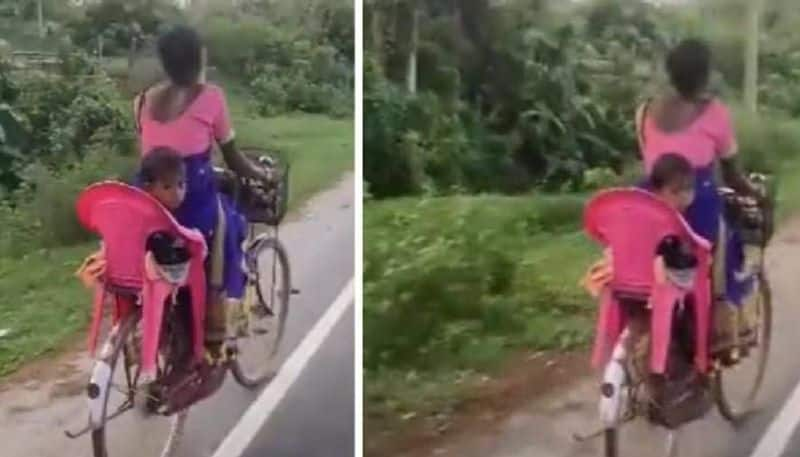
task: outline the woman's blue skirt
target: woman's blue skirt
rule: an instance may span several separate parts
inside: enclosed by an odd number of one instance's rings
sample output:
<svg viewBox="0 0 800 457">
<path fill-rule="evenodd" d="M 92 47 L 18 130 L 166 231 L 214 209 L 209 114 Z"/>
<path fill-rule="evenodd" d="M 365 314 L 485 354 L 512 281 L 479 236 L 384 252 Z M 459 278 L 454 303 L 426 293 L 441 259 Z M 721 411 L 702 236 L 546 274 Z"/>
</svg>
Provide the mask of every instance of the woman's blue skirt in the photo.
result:
<svg viewBox="0 0 800 457">
<path fill-rule="evenodd" d="M 223 281 L 222 287 L 228 298 L 240 299 L 244 296 L 245 275 L 242 269 L 242 247 L 246 234 L 246 221 L 229 197 L 219 192 L 215 180 L 209 151 L 184 157 L 186 171 L 186 195 L 182 204 L 174 213 L 178 222 L 187 227 L 197 229 L 203 233 L 210 251 L 213 244 L 213 239 L 217 226 L 219 205 L 221 204 L 225 218 Z M 139 186 L 141 182 L 137 174 L 136 183 Z"/>
<path fill-rule="evenodd" d="M 719 242 L 718 238 L 720 222 L 723 211 L 723 202 L 718 192 L 713 173 L 713 167 L 695 169 L 696 176 L 695 187 L 695 197 L 692 203 L 687 209 L 684 215 L 691 228 L 699 235 L 706 239 L 715 246 Z M 753 278 L 749 276 L 743 278 L 741 274 L 745 266 L 744 248 L 740 233 L 736 227 L 731 224 L 726 224 L 726 239 L 721 241 L 725 243 L 726 253 L 725 257 L 726 297 L 729 302 L 740 305 L 750 292 L 753 285 Z M 649 190 L 649 184 L 643 182 L 642 187 Z"/>
</svg>

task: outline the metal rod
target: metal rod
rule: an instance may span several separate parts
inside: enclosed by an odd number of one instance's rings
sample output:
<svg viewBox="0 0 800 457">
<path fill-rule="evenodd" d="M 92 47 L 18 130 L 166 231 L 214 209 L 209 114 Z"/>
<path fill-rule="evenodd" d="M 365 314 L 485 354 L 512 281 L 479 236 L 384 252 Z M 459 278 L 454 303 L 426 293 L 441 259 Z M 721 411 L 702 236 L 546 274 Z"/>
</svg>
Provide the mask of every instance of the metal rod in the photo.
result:
<svg viewBox="0 0 800 457">
<path fill-rule="evenodd" d="M 104 427 L 107 423 L 119 416 L 123 413 L 133 408 L 133 403 L 127 401 L 121 405 L 118 410 L 104 420 L 100 427 Z M 91 424 L 87 424 L 87 426 L 80 430 L 76 432 L 71 432 L 67 430 L 63 431 L 68 438 L 73 439 L 77 438 L 87 433 L 93 429 Z"/>
</svg>

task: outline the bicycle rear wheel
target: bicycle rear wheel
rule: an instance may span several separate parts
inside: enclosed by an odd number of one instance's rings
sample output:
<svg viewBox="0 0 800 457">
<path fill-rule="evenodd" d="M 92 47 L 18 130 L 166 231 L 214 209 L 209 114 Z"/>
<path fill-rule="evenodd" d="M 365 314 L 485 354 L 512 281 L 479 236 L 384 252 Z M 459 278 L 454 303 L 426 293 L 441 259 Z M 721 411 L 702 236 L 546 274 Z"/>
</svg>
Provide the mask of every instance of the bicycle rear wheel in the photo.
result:
<svg viewBox="0 0 800 457">
<path fill-rule="evenodd" d="M 99 412 L 98 425 L 91 433 L 92 446 L 94 457 L 130 457 L 142 455 L 151 455 L 163 457 L 171 457 L 177 448 L 186 420 L 187 412 L 183 411 L 170 417 L 152 415 L 142 420 L 140 415 L 124 413 L 135 408 L 135 395 L 145 395 L 138 385 L 138 374 L 136 354 L 137 341 L 134 335 L 141 316 L 136 312 L 117 323 L 110 332 L 102 351 L 100 358 L 95 364 L 90 393 L 97 392 L 97 404 Z M 114 424 L 116 432 L 108 434 L 108 424 Z M 99 377 L 98 373 L 108 373 Z M 168 430 L 164 437 L 164 429 Z"/>
<path fill-rule="evenodd" d="M 604 431 L 604 457 L 618 457 L 618 446 L 619 436 L 617 428 L 609 428 Z"/>
<path fill-rule="evenodd" d="M 248 388 L 255 388 L 272 378 L 276 370 L 276 357 L 285 330 L 291 286 L 291 276 L 287 253 L 280 240 L 263 235 L 251 242 L 246 254 L 246 260 L 249 278 L 243 306 L 247 314 L 246 325 L 237 339 L 237 357 L 231 368 L 234 378 L 242 385 Z"/>
<path fill-rule="evenodd" d="M 734 423 L 742 421 L 747 415 L 753 411 L 755 401 L 763 381 L 770 349 L 772 316 L 771 290 L 764 273 L 757 274 L 755 305 L 756 316 L 755 337 L 755 346 L 749 349 L 749 354 L 736 366 L 719 371 L 714 378 L 713 386 L 715 401 L 722 416 L 727 420 Z"/>
</svg>

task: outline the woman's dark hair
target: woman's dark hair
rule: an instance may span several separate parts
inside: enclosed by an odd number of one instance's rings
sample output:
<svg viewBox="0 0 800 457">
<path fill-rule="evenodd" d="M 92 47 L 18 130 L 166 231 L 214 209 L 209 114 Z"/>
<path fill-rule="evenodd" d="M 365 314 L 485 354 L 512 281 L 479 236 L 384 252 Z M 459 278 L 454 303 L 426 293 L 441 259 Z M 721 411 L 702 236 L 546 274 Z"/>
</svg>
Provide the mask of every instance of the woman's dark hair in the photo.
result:
<svg viewBox="0 0 800 457">
<path fill-rule="evenodd" d="M 650 184 L 655 191 L 659 191 L 670 185 L 692 183 L 694 175 L 694 170 L 690 162 L 684 157 L 676 153 L 665 153 L 658 158 L 654 164 L 649 178 Z"/>
<path fill-rule="evenodd" d="M 189 86 L 197 82 L 202 69 L 202 50 L 203 46 L 199 35 L 194 29 L 187 26 L 178 25 L 161 34 L 158 40 L 157 49 L 160 60 L 167 75 L 174 84 L 181 86 Z"/>
<path fill-rule="evenodd" d="M 666 68 L 672 84 L 681 96 L 688 98 L 694 97 L 705 88 L 709 80 L 711 64 L 711 52 L 708 46 L 702 41 L 694 39 L 688 39 L 681 42 L 669 52 L 666 61 Z"/>
<path fill-rule="evenodd" d="M 145 155 L 140 166 L 140 179 L 145 186 L 151 185 L 157 182 L 173 179 L 177 177 L 184 177 L 185 173 L 185 166 L 182 158 L 175 150 L 164 147 L 157 147 Z"/>
</svg>

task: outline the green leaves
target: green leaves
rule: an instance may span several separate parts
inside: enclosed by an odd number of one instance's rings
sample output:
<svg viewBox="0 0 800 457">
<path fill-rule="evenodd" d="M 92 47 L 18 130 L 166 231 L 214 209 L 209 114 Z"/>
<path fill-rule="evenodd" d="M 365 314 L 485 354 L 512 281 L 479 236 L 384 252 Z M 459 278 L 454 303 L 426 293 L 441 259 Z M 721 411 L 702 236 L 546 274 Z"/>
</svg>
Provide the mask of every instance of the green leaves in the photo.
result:
<svg viewBox="0 0 800 457">
<path fill-rule="evenodd" d="M 15 173 L 24 157 L 22 153 L 22 149 L 27 142 L 27 137 L 22 118 L 7 104 L 0 104 L 0 190 L 4 188 L 9 189 L 18 184 L 19 178 Z"/>
</svg>

